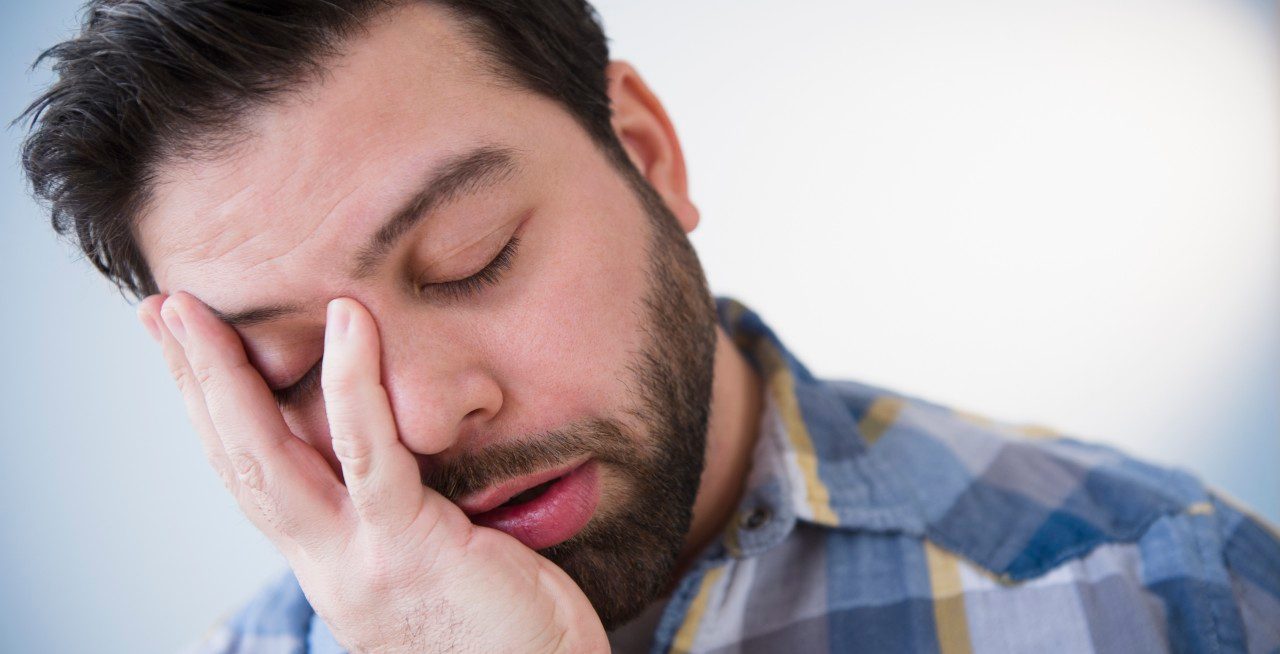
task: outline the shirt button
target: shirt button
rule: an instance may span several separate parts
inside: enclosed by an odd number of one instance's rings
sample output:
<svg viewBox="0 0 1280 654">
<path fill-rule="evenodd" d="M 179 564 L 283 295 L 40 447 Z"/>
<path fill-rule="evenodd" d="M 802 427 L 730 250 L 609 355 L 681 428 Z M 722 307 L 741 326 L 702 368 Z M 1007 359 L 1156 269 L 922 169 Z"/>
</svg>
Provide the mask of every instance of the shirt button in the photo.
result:
<svg viewBox="0 0 1280 654">
<path fill-rule="evenodd" d="M 748 530 L 756 530 L 764 526 L 771 519 L 771 513 L 767 507 L 760 506 L 754 509 L 742 518 L 742 526 Z"/>
</svg>

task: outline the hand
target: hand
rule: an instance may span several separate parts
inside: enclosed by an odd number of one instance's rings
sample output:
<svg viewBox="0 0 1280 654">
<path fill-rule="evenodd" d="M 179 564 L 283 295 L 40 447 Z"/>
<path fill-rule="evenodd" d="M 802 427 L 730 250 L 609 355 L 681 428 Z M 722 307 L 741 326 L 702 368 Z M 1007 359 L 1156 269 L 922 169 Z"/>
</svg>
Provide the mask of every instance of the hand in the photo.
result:
<svg viewBox="0 0 1280 654">
<path fill-rule="evenodd" d="M 458 507 L 422 484 L 415 457 L 400 441 L 380 375 L 380 339 L 372 316 L 355 300 L 340 298 L 329 303 L 321 384 L 334 451 L 340 463 L 346 488 L 317 450 L 290 432 L 263 378 L 250 363 L 238 335 L 192 295 L 180 293 L 169 298 L 153 294 L 139 306 L 139 318 L 160 341 L 206 455 L 247 516 L 287 558 L 311 604 L 341 644 L 356 652 L 427 652 L 466 651 L 575 652 L 608 650 L 605 632 L 589 601 L 568 575 L 557 566 L 503 532 L 473 525 Z"/>
</svg>

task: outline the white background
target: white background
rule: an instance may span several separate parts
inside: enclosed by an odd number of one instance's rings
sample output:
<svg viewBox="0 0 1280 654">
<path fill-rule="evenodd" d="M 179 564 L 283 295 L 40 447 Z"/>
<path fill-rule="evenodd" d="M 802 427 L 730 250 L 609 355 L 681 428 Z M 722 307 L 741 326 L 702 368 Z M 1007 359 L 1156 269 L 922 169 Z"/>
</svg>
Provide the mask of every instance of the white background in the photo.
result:
<svg viewBox="0 0 1280 654">
<path fill-rule="evenodd" d="M 715 292 L 736 297 L 757 310 L 815 373 L 864 381 L 1003 419 L 1038 422 L 1194 471 L 1277 520 L 1280 516 L 1280 105 L 1276 1 L 1210 0 L 888 2 L 607 0 L 598 4 L 617 55 L 634 63 L 666 104 L 682 139 L 703 222 L 693 236 Z M 43 212 L 26 197 L 15 159 L 20 129 L 5 132 L 0 271 L 7 283 L 0 326 L 0 651 L 162 652 L 176 649 L 253 592 L 284 563 L 235 508 L 203 460 L 157 351 L 135 322 L 132 308 L 50 232 Z M 5 1 L 0 19 L 0 118 L 13 118 L 49 77 L 25 71 L 35 54 L 73 29 L 76 3 Z"/>
</svg>

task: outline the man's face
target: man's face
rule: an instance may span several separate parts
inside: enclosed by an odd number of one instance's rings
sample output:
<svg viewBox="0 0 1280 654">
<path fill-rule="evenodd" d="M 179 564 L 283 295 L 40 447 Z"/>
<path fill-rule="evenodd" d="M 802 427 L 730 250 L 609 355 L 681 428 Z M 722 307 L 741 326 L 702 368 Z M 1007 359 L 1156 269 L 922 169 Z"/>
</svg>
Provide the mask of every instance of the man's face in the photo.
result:
<svg viewBox="0 0 1280 654">
<path fill-rule="evenodd" d="M 338 469 L 317 382 L 327 301 L 340 295 L 357 299 L 369 309 L 381 329 L 383 379 L 402 442 L 419 457 L 424 482 L 456 500 L 496 482 L 589 457 L 597 469 L 598 503 L 589 523 L 566 540 L 528 529 L 509 532 L 555 560 L 580 583 L 608 628 L 638 612 L 664 586 L 681 545 L 701 470 L 715 341 L 714 312 L 695 257 L 672 214 L 629 182 L 564 109 L 550 100 L 500 82 L 446 14 L 413 4 L 374 25 L 329 67 L 323 80 L 244 118 L 243 139 L 213 154 L 170 161 L 160 169 L 151 202 L 137 230 L 145 255 L 163 292 L 188 291 L 235 323 L 251 359 L 279 396 L 288 425 Z"/>
</svg>

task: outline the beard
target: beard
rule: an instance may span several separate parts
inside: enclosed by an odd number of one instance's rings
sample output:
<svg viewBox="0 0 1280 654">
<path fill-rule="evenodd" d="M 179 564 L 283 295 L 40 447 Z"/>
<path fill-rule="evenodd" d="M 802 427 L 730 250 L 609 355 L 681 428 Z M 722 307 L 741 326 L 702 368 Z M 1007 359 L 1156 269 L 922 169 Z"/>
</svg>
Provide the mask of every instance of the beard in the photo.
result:
<svg viewBox="0 0 1280 654">
<path fill-rule="evenodd" d="M 599 418 L 578 422 L 559 430 L 465 456 L 429 471 L 423 482 L 453 500 L 498 481 L 538 471 L 587 455 L 612 474 L 595 515 L 582 530 L 564 542 L 538 551 L 566 571 L 588 597 L 607 631 L 634 618 L 669 587 L 692 517 L 692 509 L 703 471 L 716 341 L 716 309 L 694 250 L 667 205 L 636 171 L 622 171 L 648 215 L 647 286 L 641 309 L 644 345 L 628 367 L 628 395 L 636 401 L 626 412 L 649 433 L 636 434 L 620 420 Z"/>
</svg>

